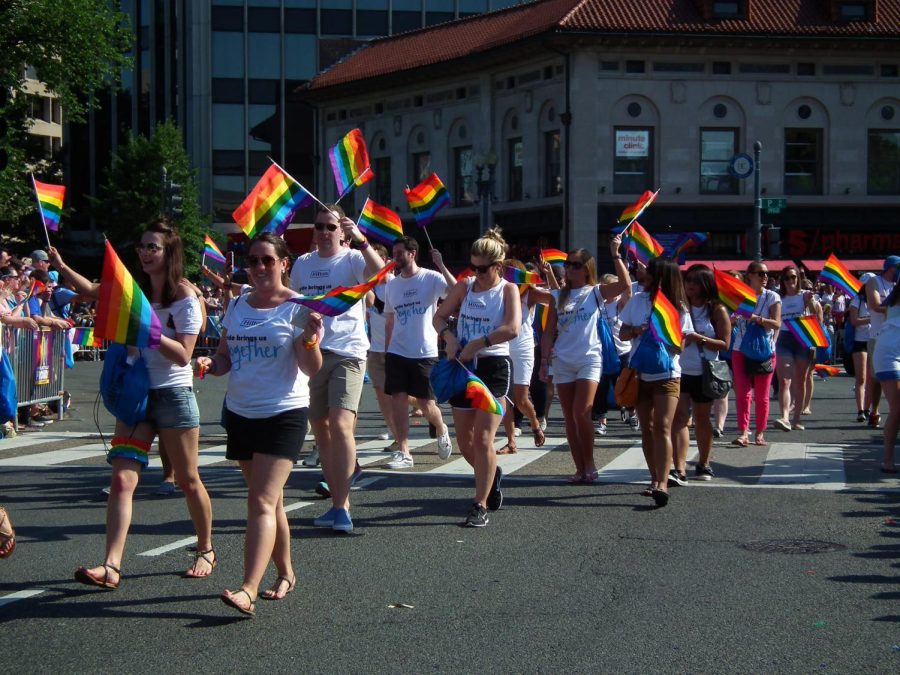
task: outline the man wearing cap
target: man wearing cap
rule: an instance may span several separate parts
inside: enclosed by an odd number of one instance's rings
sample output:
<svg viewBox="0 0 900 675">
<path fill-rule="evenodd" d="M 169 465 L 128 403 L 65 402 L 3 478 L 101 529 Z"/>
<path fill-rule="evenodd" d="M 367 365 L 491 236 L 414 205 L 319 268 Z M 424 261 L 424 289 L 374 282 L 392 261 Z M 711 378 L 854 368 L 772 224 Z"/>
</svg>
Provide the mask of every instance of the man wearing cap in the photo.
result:
<svg viewBox="0 0 900 675">
<path fill-rule="evenodd" d="M 868 422 L 869 427 L 878 427 L 880 420 L 878 409 L 881 396 L 881 385 L 872 371 L 874 350 L 878 338 L 886 319 L 887 307 L 882 304 L 890 294 L 900 274 L 900 256 L 892 255 L 885 260 L 882 274 L 874 276 L 866 282 L 866 298 L 871 317 L 870 322 L 870 335 L 867 344 L 869 375 L 867 379 L 867 399 L 870 404 L 870 410 Z"/>
<path fill-rule="evenodd" d="M 31 260 L 31 266 L 35 269 L 42 270 L 49 273 L 49 267 L 50 267 L 48 254 L 43 250 L 38 249 L 31 252 L 30 256 Z"/>
</svg>

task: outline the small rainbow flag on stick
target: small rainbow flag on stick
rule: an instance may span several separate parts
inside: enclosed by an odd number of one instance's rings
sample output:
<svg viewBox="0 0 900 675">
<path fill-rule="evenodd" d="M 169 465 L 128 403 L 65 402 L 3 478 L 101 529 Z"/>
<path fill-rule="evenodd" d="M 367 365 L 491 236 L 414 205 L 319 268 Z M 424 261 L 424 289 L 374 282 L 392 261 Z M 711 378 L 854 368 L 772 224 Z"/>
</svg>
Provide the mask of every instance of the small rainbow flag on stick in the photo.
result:
<svg viewBox="0 0 900 675">
<path fill-rule="evenodd" d="M 368 197 L 362 210 L 357 224 L 359 228 L 367 237 L 390 246 L 404 235 L 401 218 L 392 210 L 378 204 Z"/>
<path fill-rule="evenodd" d="M 659 190 L 655 192 L 645 191 L 635 203 L 625 208 L 618 219 L 619 223 L 625 222 L 630 225 L 642 214 L 644 210 L 650 206 L 657 197 Z"/>
<path fill-rule="evenodd" d="M 852 297 L 857 295 L 862 288 L 862 284 L 832 252 L 825 263 L 823 269 L 818 278 L 819 280 L 830 284 L 843 291 Z"/>
<path fill-rule="evenodd" d="M 225 257 L 215 243 L 207 233 L 204 240 L 204 245 L 203 256 L 224 264 L 226 261 Z"/>
<path fill-rule="evenodd" d="M 37 180 L 32 176 L 33 183 L 42 219 L 45 226 L 48 230 L 58 231 L 65 193 L 65 186 L 46 183 Z"/>
<path fill-rule="evenodd" d="M 287 229 L 296 210 L 311 205 L 315 198 L 277 165 L 273 163 L 267 170 L 244 201 L 231 215 L 249 239 L 265 231 L 272 231 L 280 235 Z"/>
<path fill-rule="evenodd" d="M 362 185 L 373 178 L 374 174 L 371 170 L 367 148 L 361 131 L 357 128 L 350 131 L 334 146 L 330 149 L 328 153 L 337 188 L 338 201 L 356 186 Z"/>
<path fill-rule="evenodd" d="M 750 318 L 757 304 L 757 295 L 750 286 L 735 278 L 714 268 L 714 276 L 719 299 L 734 314 Z"/>
<path fill-rule="evenodd" d="M 646 266 L 651 258 L 661 256 L 664 249 L 655 238 L 654 238 L 635 220 L 630 226 L 624 245 L 627 253 L 629 253 L 638 261 Z"/>
<path fill-rule="evenodd" d="M 835 376 L 840 373 L 840 369 L 835 366 L 823 364 L 815 364 L 814 367 L 815 372 L 822 378 L 825 378 L 831 376 Z"/>
<path fill-rule="evenodd" d="M 86 347 L 92 347 L 94 343 L 93 327 L 78 327 L 73 329 L 72 338 L 72 343 L 75 344 Z"/>
<path fill-rule="evenodd" d="M 708 234 L 703 232 L 687 232 L 679 235 L 670 247 L 663 254 L 674 259 L 680 264 L 683 264 L 688 248 L 700 246 L 708 240 Z"/>
<path fill-rule="evenodd" d="M 352 287 L 336 287 L 326 294 L 318 296 L 300 296 L 288 299 L 291 302 L 303 305 L 325 316 L 332 317 L 339 316 L 347 311 L 360 300 L 392 270 L 395 264 L 391 262 L 380 270 L 366 282 Z"/>
<path fill-rule="evenodd" d="M 535 307 L 535 312 L 534 319 L 532 323 L 533 327 L 538 328 L 542 333 L 546 328 L 547 323 L 549 316 L 549 305 L 537 304 Z"/>
<path fill-rule="evenodd" d="M 651 332 L 657 340 L 668 346 L 681 349 L 683 342 L 683 338 L 681 326 L 681 319 L 679 313 L 662 291 L 658 290 L 653 299 L 649 325 Z"/>
<path fill-rule="evenodd" d="M 549 248 L 547 249 L 542 249 L 540 256 L 543 260 L 553 265 L 560 265 L 564 263 L 567 258 L 567 254 L 563 251 L 553 248 Z"/>
<path fill-rule="evenodd" d="M 465 395 L 475 409 L 502 416 L 503 414 L 503 409 L 499 401 L 490 391 L 481 379 L 463 366 L 466 371 L 467 379 Z"/>
<path fill-rule="evenodd" d="M 522 270 L 515 267 L 508 267 L 505 269 L 504 276 L 505 280 L 517 284 L 539 284 L 543 281 L 541 275 L 535 273 Z"/>
<path fill-rule="evenodd" d="M 94 330 L 94 343 L 96 347 L 105 339 L 122 344 L 140 347 L 159 348 L 161 335 L 161 324 L 149 301 L 130 273 L 118 257 L 108 239 L 105 244 L 105 253 Z"/>
<path fill-rule="evenodd" d="M 830 343 L 827 335 L 817 317 L 810 315 L 785 320 L 784 324 L 801 344 L 807 348 L 828 347 Z"/>
<path fill-rule="evenodd" d="M 423 228 L 427 227 L 441 208 L 450 204 L 450 199 L 448 191 L 436 173 L 432 174 L 418 185 L 411 189 L 405 187 L 404 192 L 409 205 L 415 217 L 417 225 Z"/>
</svg>

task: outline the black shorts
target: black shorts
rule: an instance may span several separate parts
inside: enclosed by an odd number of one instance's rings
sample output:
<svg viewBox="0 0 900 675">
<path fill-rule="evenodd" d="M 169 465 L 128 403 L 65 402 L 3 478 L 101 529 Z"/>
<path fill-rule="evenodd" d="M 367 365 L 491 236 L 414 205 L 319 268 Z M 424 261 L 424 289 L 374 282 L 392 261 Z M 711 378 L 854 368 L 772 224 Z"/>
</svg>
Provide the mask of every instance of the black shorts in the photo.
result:
<svg viewBox="0 0 900 675">
<path fill-rule="evenodd" d="M 238 461 L 249 460 L 257 453 L 290 459 L 294 464 L 298 461 L 307 431 L 308 408 L 299 408 L 286 411 L 267 418 L 247 418 L 225 409 L 225 426 L 227 434 L 226 459 Z"/>
<path fill-rule="evenodd" d="M 485 384 L 491 393 L 500 401 L 509 394 L 510 384 L 512 380 L 512 366 L 511 359 L 506 356 L 486 356 L 478 359 L 477 366 L 474 372 Z M 472 407 L 464 392 L 449 398 L 450 405 L 455 408 L 468 409 Z"/>
<path fill-rule="evenodd" d="M 385 377 L 384 390 L 387 395 L 406 393 L 411 396 L 422 399 L 435 399 L 430 380 L 430 374 L 433 367 L 438 361 L 434 358 L 426 358 L 416 359 L 404 357 L 388 352 L 385 356 Z"/>
<path fill-rule="evenodd" d="M 863 353 L 867 352 L 867 341 L 853 341 L 852 346 L 851 353 Z"/>
<path fill-rule="evenodd" d="M 702 387 L 702 375 L 689 375 L 682 373 L 681 378 L 681 393 L 687 393 L 693 402 L 698 403 L 711 403 L 714 399 L 703 394 Z"/>
</svg>

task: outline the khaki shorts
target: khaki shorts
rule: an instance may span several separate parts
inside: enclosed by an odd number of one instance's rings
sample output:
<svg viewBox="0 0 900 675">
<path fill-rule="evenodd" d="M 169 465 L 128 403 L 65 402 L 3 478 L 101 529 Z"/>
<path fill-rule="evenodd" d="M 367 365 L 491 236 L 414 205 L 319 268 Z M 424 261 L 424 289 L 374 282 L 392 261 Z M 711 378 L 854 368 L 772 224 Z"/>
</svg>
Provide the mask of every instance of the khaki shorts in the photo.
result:
<svg viewBox="0 0 900 675">
<path fill-rule="evenodd" d="M 386 354 L 382 352 L 375 352 L 369 351 L 366 364 L 369 376 L 373 385 L 378 388 L 383 390 L 385 385 L 385 379 L 386 375 L 385 364 Z"/>
<path fill-rule="evenodd" d="M 639 387 L 638 400 L 649 398 L 659 395 L 670 396 L 670 397 L 679 398 L 681 389 L 680 384 L 680 378 L 667 379 L 654 381 L 639 380 Z"/>
<path fill-rule="evenodd" d="M 323 362 L 321 369 L 309 381 L 310 396 L 309 417 L 314 420 L 326 417 L 330 408 L 346 409 L 356 413 L 362 393 L 366 363 L 364 359 L 343 356 L 324 350 L 322 350 Z"/>
</svg>

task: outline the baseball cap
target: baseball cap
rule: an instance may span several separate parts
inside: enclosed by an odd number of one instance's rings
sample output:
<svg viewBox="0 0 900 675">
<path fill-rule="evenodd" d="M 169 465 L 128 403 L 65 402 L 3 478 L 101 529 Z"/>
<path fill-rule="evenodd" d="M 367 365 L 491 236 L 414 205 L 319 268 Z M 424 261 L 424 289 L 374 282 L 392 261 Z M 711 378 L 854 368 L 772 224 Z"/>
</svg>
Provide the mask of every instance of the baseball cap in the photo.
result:
<svg viewBox="0 0 900 675">
<path fill-rule="evenodd" d="M 53 284 L 58 284 L 59 278 L 58 272 L 54 270 L 50 270 L 49 272 L 48 270 L 48 276 L 51 282 L 55 283 Z"/>
<path fill-rule="evenodd" d="M 49 259 L 48 255 L 45 251 L 37 249 L 31 252 L 30 256 L 33 261 L 48 261 Z"/>
<path fill-rule="evenodd" d="M 884 262 L 884 271 L 894 267 L 900 267 L 900 256 L 893 255 L 886 258 Z"/>
</svg>

